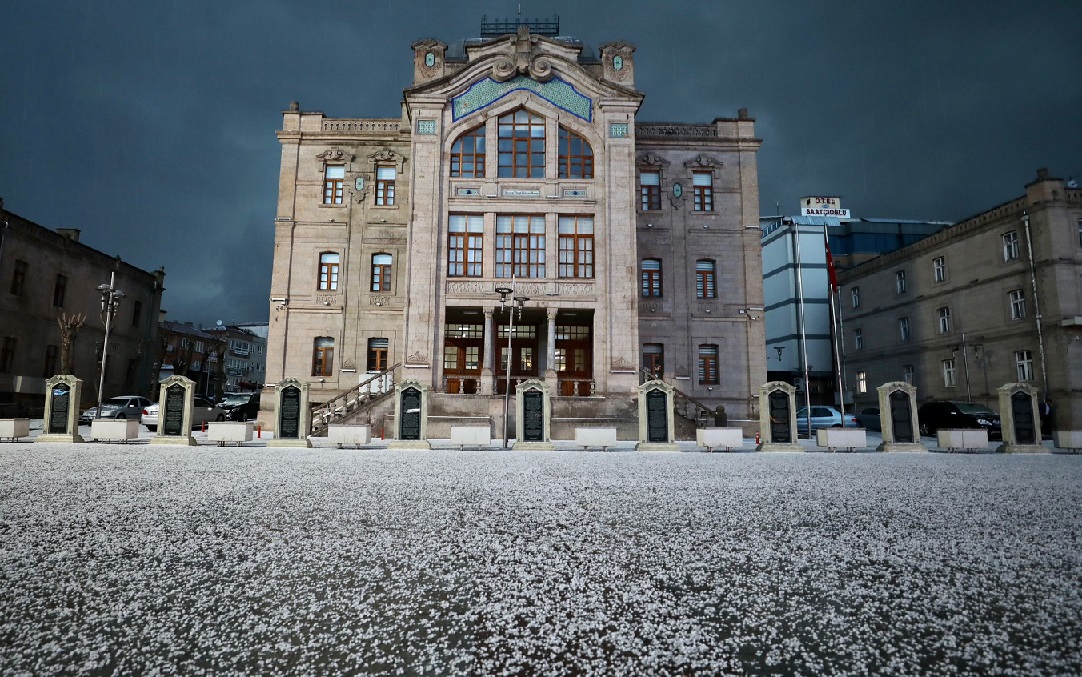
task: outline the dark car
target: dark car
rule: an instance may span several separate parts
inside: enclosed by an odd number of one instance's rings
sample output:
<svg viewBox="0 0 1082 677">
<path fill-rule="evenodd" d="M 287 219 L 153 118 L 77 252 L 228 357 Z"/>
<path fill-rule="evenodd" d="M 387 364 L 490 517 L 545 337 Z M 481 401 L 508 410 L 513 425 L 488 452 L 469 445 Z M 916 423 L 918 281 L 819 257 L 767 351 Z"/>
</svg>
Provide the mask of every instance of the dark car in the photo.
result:
<svg viewBox="0 0 1082 677">
<path fill-rule="evenodd" d="M 935 435 L 939 429 L 986 429 L 989 439 L 1001 439 L 1002 435 L 1000 415 L 980 403 L 964 401 L 939 401 L 925 403 L 919 408 L 918 415 L 922 435 Z"/>
<path fill-rule="evenodd" d="M 260 405 L 260 392 L 243 392 L 241 393 L 226 393 L 220 406 L 226 410 L 225 419 L 231 421 L 245 422 L 257 418 Z"/>
<path fill-rule="evenodd" d="M 880 407 L 868 407 L 861 410 L 857 417 L 860 425 L 868 430 L 875 431 L 880 431 L 881 427 Z"/>
</svg>

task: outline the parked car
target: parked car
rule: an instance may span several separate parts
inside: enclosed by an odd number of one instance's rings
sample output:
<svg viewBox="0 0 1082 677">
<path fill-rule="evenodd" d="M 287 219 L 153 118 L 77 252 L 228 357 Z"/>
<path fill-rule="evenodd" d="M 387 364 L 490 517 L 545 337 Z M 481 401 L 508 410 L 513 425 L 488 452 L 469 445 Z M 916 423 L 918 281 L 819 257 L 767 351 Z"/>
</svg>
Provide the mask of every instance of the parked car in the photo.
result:
<svg viewBox="0 0 1082 677">
<path fill-rule="evenodd" d="M 195 396 L 193 401 L 192 420 L 192 428 L 199 427 L 208 422 L 225 420 L 226 411 L 203 396 Z M 153 403 L 142 411 L 142 422 L 152 432 L 157 431 L 159 424 L 159 403 Z"/>
<path fill-rule="evenodd" d="M 868 430 L 877 431 L 881 431 L 881 424 L 880 411 L 879 407 L 868 407 L 861 410 L 861 412 L 856 416 L 861 426 Z"/>
<path fill-rule="evenodd" d="M 815 430 L 823 428 L 848 427 L 854 428 L 860 427 L 856 417 L 852 414 L 843 414 L 833 407 L 825 406 L 811 406 L 811 429 Z M 798 435 L 808 435 L 808 428 L 807 407 L 801 407 L 796 414 Z"/>
<path fill-rule="evenodd" d="M 939 429 L 987 429 L 989 439 L 1002 439 L 1001 416 L 982 404 L 966 401 L 932 401 L 921 405 L 918 411 L 921 434 L 927 436 L 935 435 Z"/>
<path fill-rule="evenodd" d="M 242 422 L 257 419 L 260 405 L 260 392 L 252 392 L 226 393 L 220 407 L 226 411 L 225 420 Z"/>
<path fill-rule="evenodd" d="M 150 400 L 144 397 L 132 395 L 122 395 L 103 400 L 100 419 L 129 419 L 140 420 L 144 408 L 151 404 Z M 79 425 L 89 425 L 93 419 L 97 418 L 97 405 L 82 412 L 79 418 Z"/>
</svg>

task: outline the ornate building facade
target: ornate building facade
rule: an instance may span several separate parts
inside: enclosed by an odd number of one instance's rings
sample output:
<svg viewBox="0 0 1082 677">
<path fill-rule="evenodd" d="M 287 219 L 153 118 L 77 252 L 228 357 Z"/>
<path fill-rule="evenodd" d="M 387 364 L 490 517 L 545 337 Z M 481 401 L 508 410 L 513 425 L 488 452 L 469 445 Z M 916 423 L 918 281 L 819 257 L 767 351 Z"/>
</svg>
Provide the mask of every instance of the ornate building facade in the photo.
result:
<svg viewBox="0 0 1082 677">
<path fill-rule="evenodd" d="M 765 375 L 756 155 L 760 144 L 748 114 L 703 124 L 651 124 L 635 119 L 644 95 L 635 88 L 635 47 L 625 42 L 604 43 L 596 56 L 582 43 L 539 25 L 482 25 L 482 36 L 451 47 L 433 38 L 414 43 L 414 82 L 405 92 L 401 119 L 333 118 L 292 105 L 278 134 L 282 149 L 267 364 L 267 383 L 290 377 L 311 381 L 314 401 L 340 392 L 391 366 L 399 379 L 417 379 L 438 394 L 459 399 L 449 410 L 487 416 L 509 383 L 542 378 L 568 411 L 619 418 L 627 409 L 645 372 L 661 377 L 705 406 L 724 405 L 733 419 L 756 418 L 755 394 Z"/>
</svg>

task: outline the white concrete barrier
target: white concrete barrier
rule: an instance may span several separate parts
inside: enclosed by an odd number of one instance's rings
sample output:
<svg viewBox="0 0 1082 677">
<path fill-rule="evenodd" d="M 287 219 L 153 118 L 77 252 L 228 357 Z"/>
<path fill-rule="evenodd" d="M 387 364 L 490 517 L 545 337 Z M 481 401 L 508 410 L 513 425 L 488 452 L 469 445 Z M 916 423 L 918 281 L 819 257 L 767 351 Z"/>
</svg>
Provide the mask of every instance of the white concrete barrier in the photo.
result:
<svg viewBox="0 0 1082 677">
<path fill-rule="evenodd" d="M 1053 431 L 1053 442 L 1055 447 L 1063 449 L 1067 449 L 1077 453 L 1082 451 L 1082 430 L 1071 430 L 1069 431 Z"/>
<path fill-rule="evenodd" d="M 617 443 L 617 432 L 616 428 L 575 428 L 575 444 L 588 448 L 593 447 L 601 447 L 604 451 L 609 447 L 615 447 Z"/>
<path fill-rule="evenodd" d="M 851 451 L 858 448 L 867 448 L 866 430 L 862 428 L 824 428 L 816 430 L 816 440 L 818 446 L 827 448 L 833 452 L 839 447 L 845 448 Z"/>
<path fill-rule="evenodd" d="M 716 448 L 723 448 L 728 451 L 743 446 L 743 432 L 742 428 L 737 428 L 727 427 L 725 428 L 698 428 L 696 431 L 696 441 L 698 446 L 705 447 L 708 451 L 712 451 Z"/>
<path fill-rule="evenodd" d="M 207 439 L 218 442 L 218 446 L 224 446 L 226 442 L 235 442 L 239 444 L 253 440 L 254 422 L 208 422 L 207 426 Z"/>
<path fill-rule="evenodd" d="M 986 449 L 989 447 L 987 430 L 981 429 L 939 429 L 937 433 L 937 441 L 940 448 L 951 450 L 961 449 L 968 450 Z"/>
<path fill-rule="evenodd" d="M 491 446 L 491 429 L 487 426 L 450 426 L 450 438 L 451 444 L 461 447 L 468 445 L 475 446 Z"/>
<path fill-rule="evenodd" d="M 125 441 L 138 438 L 140 422 L 134 419 L 93 419 L 91 423 L 91 439 L 97 441 Z"/>
<path fill-rule="evenodd" d="M 335 443 L 339 449 L 345 446 L 358 446 L 370 444 L 371 438 L 371 430 L 369 425 L 339 425 L 333 424 L 328 427 L 327 434 L 328 441 Z"/>
<path fill-rule="evenodd" d="M 0 439 L 9 439 L 16 441 L 20 438 L 29 436 L 29 419 L 21 418 L 17 419 L 0 419 Z"/>
</svg>

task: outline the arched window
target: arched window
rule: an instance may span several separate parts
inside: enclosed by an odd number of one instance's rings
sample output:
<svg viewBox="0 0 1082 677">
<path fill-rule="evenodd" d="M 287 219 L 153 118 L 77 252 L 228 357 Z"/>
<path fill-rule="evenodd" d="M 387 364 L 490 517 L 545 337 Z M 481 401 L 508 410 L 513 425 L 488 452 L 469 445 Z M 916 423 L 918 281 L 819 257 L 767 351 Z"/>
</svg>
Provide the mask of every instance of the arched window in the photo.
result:
<svg viewBox="0 0 1082 677">
<path fill-rule="evenodd" d="M 545 178 L 545 120 L 540 116 L 531 113 L 523 108 L 499 117 L 498 124 L 499 149 L 498 178 Z"/>
<path fill-rule="evenodd" d="M 335 252 L 324 252 L 320 254 L 319 264 L 318 290 L 337 290 L 338 284 L 340 255 Z"/>
<path fill-rule="evenodd" d="M 559 132 L 559 178 L 582 179 L 592 179 L 594 171 L 594 161 L 592 149 L 588 141 L 583 137 L 561 126 Z"/>
<path fill-rule="evenodd" d="M 642 297 L 660 297 L 663 295 L 662 282 L 662 263 L 660 259 L 643 259 L 641 265 L 642 287 Z"/>
<path fill-rule="evenodd" d="M 317 337 L 314 342 L 312 376 L 331 376 L 333 369 L 334 343 L 334 339 L 330 337 Z"/>
<path fill-rule="evenodd" d="M 371 291 L 391 291 L 391 277 L 393 257 L 389 254 L 383 253 L 372 255 L 372 266 Z"/>
<path fill-rule="evenodd" d="M 705 259 L 696 261 L 696 298 L 708 298 L 712 299 L 717 297 L 716 284 L 716 265 L 714 261 Z"/>
<path fill-rule="evenodd" d="M 483 125 L 464 133 L 455 140 L 451 148 L 450 171 L 450 177 L 475 178 L 485 177 L 485 129 Z"/>
</svg>

